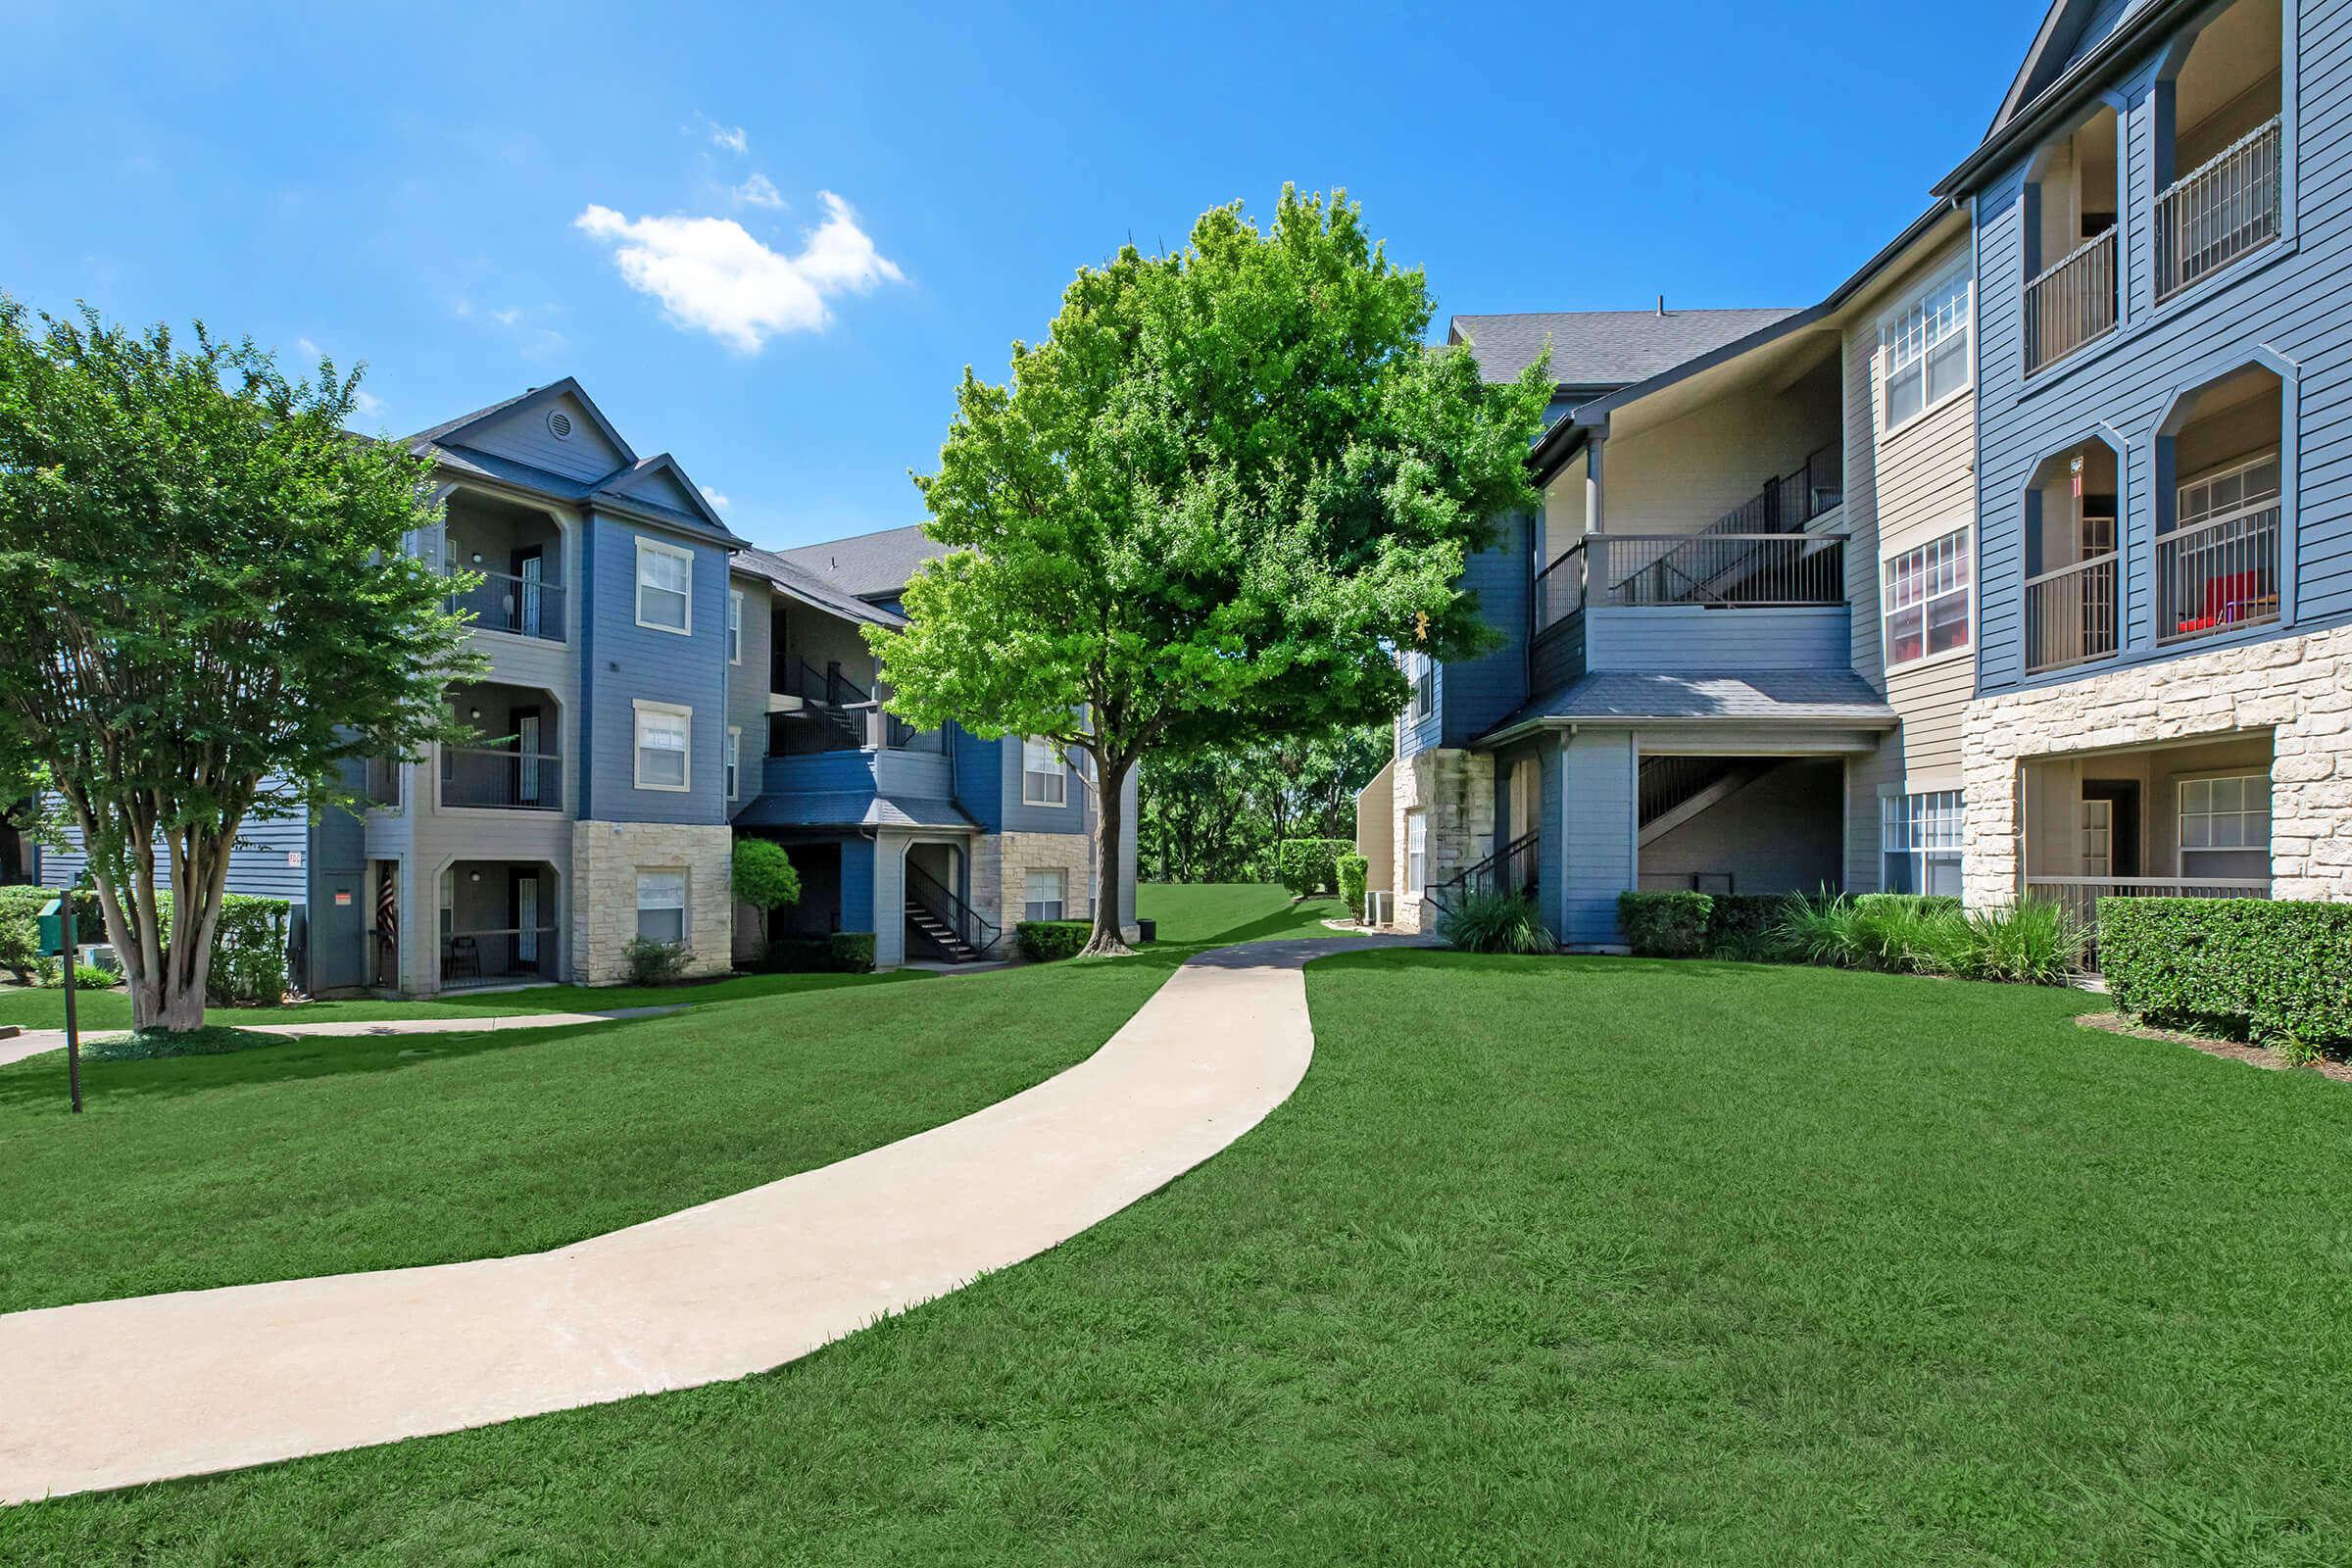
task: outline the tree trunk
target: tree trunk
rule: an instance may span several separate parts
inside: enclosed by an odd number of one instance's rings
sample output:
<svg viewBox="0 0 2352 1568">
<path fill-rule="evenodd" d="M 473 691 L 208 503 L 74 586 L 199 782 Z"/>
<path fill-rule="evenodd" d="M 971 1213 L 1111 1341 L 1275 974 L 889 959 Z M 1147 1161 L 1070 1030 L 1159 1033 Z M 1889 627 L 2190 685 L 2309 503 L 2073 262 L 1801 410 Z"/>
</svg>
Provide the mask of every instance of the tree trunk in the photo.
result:
<svg viewBox="0 0 2352 1568">
<path fill-rule="evenodd" d="M 1128 826 L 1124 818 L 1124 782 L 1134 763 L 1131 759 L 1099 760 L 1099 781 L 1096 793 L 1096 865 L 1093 931 L 1083 952 L 1084 956 L 1118 956 L 1132 953 L 1124 938 L 1119 919 L 1120 856 Z"/>
</svg>

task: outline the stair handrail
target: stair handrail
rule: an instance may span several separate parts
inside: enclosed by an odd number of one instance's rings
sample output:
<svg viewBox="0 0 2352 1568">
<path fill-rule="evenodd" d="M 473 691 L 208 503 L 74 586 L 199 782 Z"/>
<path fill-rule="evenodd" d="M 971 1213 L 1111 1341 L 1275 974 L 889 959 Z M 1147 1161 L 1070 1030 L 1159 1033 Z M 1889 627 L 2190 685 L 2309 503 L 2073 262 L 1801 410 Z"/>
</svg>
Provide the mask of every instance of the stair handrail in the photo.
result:
<svg viewBox="0 0 2352 1568">
<path fill-rule="evenodd" d="M 951 928 L 961 941 L 983 956 L 990 954 L 1002 939 L 1002 930 L 969 906 L 909 858 L 906 863 L 907 896 L 935 918 Z"/>
<path fill-rule="evenodd" d="M 1432 886 L 1423 892 L 1425 900 L 1441 910 L 1449 912 L 1454 906 L 1450 900 L 1465 898 L 1474 893 L 1493 891 L 1502 886 L 1508 864 L 1523 858 L 1528 861 L 1527 874 L 1521 882 L 1521 891 L 1532 891 L 1539 871 L 1540 858 L 1536 853 L 1541 842 L 1541 829 L 1531 829 L 1508 843 L 1500 850 L 1472 865 L 1446 882 Z"/>
</svg>

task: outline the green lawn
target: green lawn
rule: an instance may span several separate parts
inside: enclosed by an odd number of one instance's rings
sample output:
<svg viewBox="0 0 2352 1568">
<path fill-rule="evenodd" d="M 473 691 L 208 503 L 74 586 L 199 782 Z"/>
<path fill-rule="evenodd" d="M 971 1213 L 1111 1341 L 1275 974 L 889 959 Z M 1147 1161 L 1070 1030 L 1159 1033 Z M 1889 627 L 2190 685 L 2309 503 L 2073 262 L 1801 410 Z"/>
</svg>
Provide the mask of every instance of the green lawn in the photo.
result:
<svg viewBox="0 0 2352 1568">
<path fill-rule="evenodd" d="M 1298 936 L 1335 937 L 1342 934 L 1325 927 L 1323 921 L 1342 917 L 1346 910 L 1337 899 L 1322 898 L 1296 902 L 1282 887 L 1256 884 L 1144 884 L 1139 887 L 1137 913 L 1157 922 L 1156 940 L 1164 944 L 1216 944 Z"/>
<path fill-rule="evenodd" d="M 2352 1559 L 2343 1412 L 2352 1406 L 2352 1252 L 2340 1199 L 2352 1105 L 2344 1087 L 2074 1027 L 2080 995 L 1790 968 L 1410 954 L 1348 956 L 1308 971 L 1317 1059 L 1293 1102 L 1203 1168 L 1065 1246 L 766 1377 L 409 1444 L 0 1514 L 0 1559 L 94 1562 L 1258 1562 L 2337 1564 Z M 0 1252 L 72 1222 L 43 1208 Z M 1084 970 L 1006 975 L 1007 993 L 1065 980 Z M 925 987 L 921 1002 L 979 1003 L 962 983 Z"/>
</svg>

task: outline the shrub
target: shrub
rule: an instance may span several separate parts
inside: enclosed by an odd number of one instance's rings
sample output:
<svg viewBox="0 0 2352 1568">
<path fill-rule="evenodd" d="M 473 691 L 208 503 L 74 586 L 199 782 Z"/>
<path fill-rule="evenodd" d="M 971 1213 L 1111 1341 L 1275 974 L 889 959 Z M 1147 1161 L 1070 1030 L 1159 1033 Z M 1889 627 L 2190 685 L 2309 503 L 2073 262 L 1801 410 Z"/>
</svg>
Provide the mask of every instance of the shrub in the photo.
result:
<svg viewBox="0 0 2352 1568">
<path fill-rule="evenodd" d="M 121 976 L 110 970 L 94 964 L 75 964 L 74 971 L 74 986 L 78 991 L 101 990 L 111 989 L 120 982 Z"/>
<path fill-rule="evenodd" d="M 836 932 L 825 939 L 827 957 L 834 971 L 848 973 L 871 973 L 876 963 L 876 939 L 874 933 L 858 932 Z"/>
<path fill-rule="evenodd" d="M 1691 957 L 1706 952 L 1713 901 L 1709 895 L 1695 892 L 1625 892 L 1618 897 L 1619 918 L 1634 955 L 1648 957 Z"/>
<path fill-rule="evenodd" d="M 2352 905 L 2290 901 L 2108 898 L 2100 901 L 2097 932 L 2102 969 L 2118 1006 L 2154 1024 L 2248 1038 L 2261 1044 L 2340 1050 L 2352 1043 Z"/>
<path fill-rule="evenodd" d="M 631 939 L 623 949 L 624 969 L 627 982 L 632 986 L 649 987 L 673 983 L 681 977 L 690 958 L 690 952 L 684 945 L 639 936 Z"/>
<path fill-rule="evenodd" d="M 1349 851 L 1337 858 L 1336 871 L 1340 895 L 1350 915 L 1360 919 L 1364 914 L 1369 872 L 1369 860 L 1362 856 Z"/>
<path fill-rule="evenodd" d="M 287 958 L 290 904 L 282 899 L 231 894 L 224 896 L 214 938 L 206 999 L 209 1005 L 275 1005 L 284 1000 L 288 983 Z"/>
<path fill-rule="evenodd" d="M 770 910 L 796 903 L 803 893 L 799 876 L 785 850 L 771 840 L 746 837 L 735 842 L 731 865 L 731 879 L 734 896 L 757 910 L 763 941 L 766 936 Z"/>
<path fill-rule="evenodd" d="M 1449 947 L 1465 952 L 1494 954 L 1547 954 L 1556 951 L 1556 941 L 1543 921 L 1534 901 L 1519 895 L 1494 891 L 1468 895 L 1455 906 L 1441 913 L 1437 932 Z"/>
<path fill-rule="evenodd" d="M 1853 902 L 1858 908 L 1868 911 L 1901 906 L 1919 914 L 1957 913 L 1962 911 L 1962 901 L 1955 896 L 1889 893 L 1874 893 L 1856 896 Z"/>
<path fill-rule="evenodd" d="M 1015 940 L 1021 955 L 1032 961 L 1052 961 L 1074 956 L 1083 950 L 1092 933 L 1092 922 L 1081 920 L 1019 921 L 1015 927 Z"/>
<path fill-rule="evenodd" d="M 1337 864 L 1340 855 L 1352 853 L 1353 844 L 1346 839 L 1284 839 L 1276 850 L 1277 880 L 1296 896 L 1301 897 L 1320 892 L 1339 891 Z"/>
<path fill-rule="evenodd" d="M 2065 905 L 2047 899 L 2028 898 L 2011 906 L 1945 918 L 1963 922 L 1969 935 L 1965 965 L 1945 970 L 1966 978 L 2053 986 L 2068 985 L 2082 971 L 2091 933 Z"/>
<path fill-rule="evenodd" d="M 1790 954 L 1777 933 L 1787 898 L 1776 895 L 1711 895 L 1705 947 L 1709 956 L 1743 961 L 1787 961 Z"/>
<path fill-rule="evenodd" d="M 776 938 L 769 942 L 760 960 L 752 966 L 760 972 L 785 973 L 831 972 L 854 973 L 871 972 L 875 961 L 875 943 L 873 933 L 835 933 L 827 936 Z"/>
</svg>

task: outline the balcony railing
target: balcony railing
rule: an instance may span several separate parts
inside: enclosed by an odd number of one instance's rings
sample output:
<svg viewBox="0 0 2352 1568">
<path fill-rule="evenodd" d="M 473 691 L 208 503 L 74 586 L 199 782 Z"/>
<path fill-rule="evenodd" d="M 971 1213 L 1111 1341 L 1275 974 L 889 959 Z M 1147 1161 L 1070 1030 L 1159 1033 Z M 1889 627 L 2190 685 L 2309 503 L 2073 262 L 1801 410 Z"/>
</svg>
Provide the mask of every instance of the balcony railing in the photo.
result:
<svg viewBox="0 0 2352 1568">
<path fill-rule="evenodd" d="M 1760 492 L 1699 531 L 1709 534 L 1763 534 L 1794 532 L 1842 504 L 1842 447 L 1832 442 L 1809 454 L 1802 466 L 1790 473 L 1770 478 Z"/>
<path fill-rule="evenodd" d="M 2111 227 L 2069 254 L 2027 283 L 2024 293 L 2025 370 L 2031 375 L 2112 329 L 2117 319 L 2116 229 Z"/>
<path fill-rule="evenodd" d="M 1843 536 L 1797 533 L 1590 534 L 1538 574 L 1533 587 L 1538 631 L 1550 627 L 1592 605 L 1620 608 L 1698 607 L 1720 609 L 1833 607 L 1845 604 Z"/>
<path fill-rule="evenodd" d="M 444 990 L 555 980 L 558 972 L 559 927 L 551 925 L 529 928 L 472 929 L 446 932 L 441 941 L 440 981 Z"/>
<path fill-rule="evenodd" d="M 2280 506 L 2275 502 L 2197 522 L 2157 539 L 2158 642 L 2181 641 L 2278 618 L 2279 613 Z"/>
<path fill-rule="evenodd" d="M 2156 297 L 2161 302 L 2279 235 L 2281 224 L 2281 126 L 2276 117 L 2177 180 L 2158 196 L 2155 209 Z"/>
<path fill-rule="evenodd" d="M 506 749 L 444 747 L 441 752 L 440 804 L 445 807 L 490 808 L 557 811 L 563 808 L 562 760 L 558 756 Z"/>
<path fill-rule="evenodd" d="M 451 595 L 452 612 L 470 617 L 475 627 L 557 642 L 565 641 L 564 587 L 559 584 L 504 573 L 476 571 L 482 580 L 473 587 Z"/>
<path fill-rule="evenodd" d="M 2029 578 L 2025 585 L 2025 667 L 2030 674 L 2108 657 L 2117 649 L 2117 555 L 2109 553 Z"/>
</svg>

